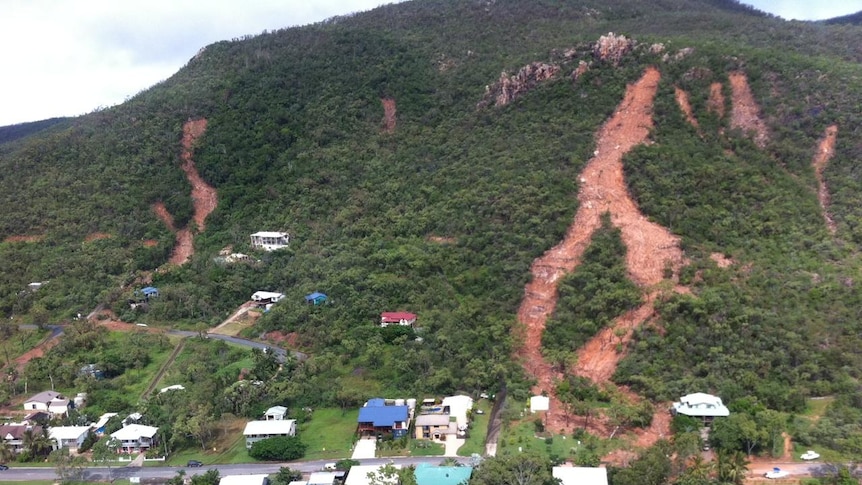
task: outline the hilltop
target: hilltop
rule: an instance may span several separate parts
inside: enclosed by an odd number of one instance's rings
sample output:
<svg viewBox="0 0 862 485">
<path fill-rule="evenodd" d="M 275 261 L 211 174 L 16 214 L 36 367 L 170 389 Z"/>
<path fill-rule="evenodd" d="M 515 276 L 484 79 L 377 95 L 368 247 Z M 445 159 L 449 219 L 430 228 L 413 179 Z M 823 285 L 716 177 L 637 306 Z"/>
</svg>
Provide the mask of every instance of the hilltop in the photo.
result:
<svg viewBox="0 0 862 485">
<path fill-rule="evenodd" d="M 649 445 L 670 432 L 668 402 L 695 391 L 713 392 L 753 419 L 767 411 L 793 416 L 806 411 L 809 397 L 837 396 L 828 426 L 857 399 L 860 336 L 858 319 L 862 206 L 856 162 L 862 154 L 858 109 L 862 27 L 786 22 L 728 0 L 592 1 L 417 0 L 306 26 L 208 45 L 171 78 L 113 108 L 16 132 L 0 139 L 0 311 L 17 322 L 66 320 L 104 304 L 123 320 L 158 327 L 214 327 L 259 290 L 284 292 L 285 297 L 245 330 L 247 336 L 273 335 L 311 356 L 260 402 L 351 407 L 375 396 L 509 392 L 512 418 L 531 393 L 549 394 L 555 407 L 545 426 L 570 435 L 582 427 L 604 439 L 619 431 L 637 445 Z M 862 418 L 841 417 L 839 432 L 785 419 L 801 443 L 825 443 L 838 453 L 850 453 Z M 257 231 L 288 231 L 290 246 L 274 252 L 254 251 L 248 238 Z M 417 328 L 378 328 L 381 311 L 416 312 Z M 144 312 L 128 307 L 134 289 L 152 284 L 160 290 Z M 221 251 L 251 254 L 247 262 L 225 265 Z M 326 305 L 308 305 L 303 297 L 318 290 L 330 297 Z M 757 446 L 765 454 L 775 449 L 765 437 Z M 23 291 L 33 281 L 48 282 L 36 291 Z"/>
</svg>

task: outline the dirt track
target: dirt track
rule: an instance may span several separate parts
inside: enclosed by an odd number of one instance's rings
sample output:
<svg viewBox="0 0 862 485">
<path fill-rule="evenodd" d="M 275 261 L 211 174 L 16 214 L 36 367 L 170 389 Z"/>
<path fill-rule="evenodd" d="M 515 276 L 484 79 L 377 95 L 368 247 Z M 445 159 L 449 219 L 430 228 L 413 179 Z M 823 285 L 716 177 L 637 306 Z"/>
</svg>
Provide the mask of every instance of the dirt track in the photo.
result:
<svg viewBox="0 0 862 485">
<path fill-rule="evenodd" d="M 830 232 L 834 234 L 836 231 L 836 225 L 829 211 L 830 197 L 828 188 L 823 177 L 823 171 L 835 152 L 835 143 L 837 138 L 838 128 L 834 124 L 826 128 L 825 132 L 819 143 L 812 162 L 818 183 L 818 197 L 826 224 Z"/>
<path fill-rule="evenodd" d="M 382 98 L 381 100 L 384 110 L 384 133 L 394 133 L 396 126 L 396 104 L 394 99 L 388 98 Z"/>
<path fill-rule="evenodd" d="M 630 149 L 646 140 L 652 126 L 651 109 L 661 75 L 656 68 L 648 68 L 640 80 L 628 87 L 624 98 L 612 116 L 597 133 L 597 150 L 580 175 L 579 208 L 564 240 L 535 261 L 531 267 L 532 281 L 525 287 L 525 295 L 518 313 L 523 332 L 523 345 L 518 354 L 527 372 L 537 378 L 536 393 L 546 392 L 551 397 L 551 411 L 547 418 L 547 425 L 551 430 L 560 431 L 571 424 L 564 414 L 562 405 L 554 394 L 554 382 L 559 377 L 541 355 L 541 338 L 547 319 L 555 310 L 558 280 L 578 265 L 594 231 L 601 226 L 601 214 L 610 211 L 612 223 L 621 230 L 623 241 L 628 250 L 626 260 L 629 276 L 635 283 L 646 289 L 662 281 L 664 268 L 668 265 L 675 272 L 684 262 L 678 239 L 662 227 L 648 221 L 640 212 L 629 194 L 624 180 L 622 158 Z M 615 349 L 616 329 L 624 327 L 623 341 L 630 337 L 632 329 L 652 316 L 655 293 L 649 290 L 642 306 L 625 314 L 610 327 L 602 331 L 577 352 L 579 360 L 576 372 L 598 383 L 608 382 L 621 356 Z M 605 430 L 601 419 L 593 419 L 593 424 L 600 430 Z M 655 427 L 666 426 L 668 420 L 655 419 Z M 668 433 L 663 429 L 657 429 L 651 434 L 660 435 Z"/>
<path fill-rule="evenodd" d="M 688 93 L 679 87 L 675 87 L 675 97 L 677 102 L 685 116 L 688 122 L 695 128 L 699 128 L 699 124 L 697 120 L 693 114 L 692 108 L 689 101 Z"/>
</svg>

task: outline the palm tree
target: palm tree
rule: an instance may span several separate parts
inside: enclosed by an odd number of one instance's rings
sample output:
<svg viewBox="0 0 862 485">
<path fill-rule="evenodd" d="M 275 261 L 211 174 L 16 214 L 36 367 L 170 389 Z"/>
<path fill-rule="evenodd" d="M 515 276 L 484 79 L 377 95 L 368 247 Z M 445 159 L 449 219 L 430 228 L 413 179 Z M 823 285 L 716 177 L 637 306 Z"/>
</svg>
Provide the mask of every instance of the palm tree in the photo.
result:
<svg viewBox="0 0 862 485">
<path fill-rule="evenodd" d="M 22 439 L 24 448 L 29 451 L 32 456 L 47 456 L 54 447 L 54 440 L 51 439 L 46 428 L 41 428 L 37 431 L 34 431 L 34 428 L 29 428 L 23 434 Z"/>
<path fill-rule="evenodd" d="M 750 463 L 744 453 L 740 451 L 732 452 L 719 452 L 718 457 L 718 477 L 720 482 L 725 483 L 731 483 L 737 485 L 741 485 L 745 478 L 747 472 L 747 468 Z"/>
<path fill-rule="evenodd" d="M 0 439 L 0 462 L 4 463 L 10 461 L 14 456 L 14 452 L 12 448 L 8 442 L 1 438 Z"/>
</svg>

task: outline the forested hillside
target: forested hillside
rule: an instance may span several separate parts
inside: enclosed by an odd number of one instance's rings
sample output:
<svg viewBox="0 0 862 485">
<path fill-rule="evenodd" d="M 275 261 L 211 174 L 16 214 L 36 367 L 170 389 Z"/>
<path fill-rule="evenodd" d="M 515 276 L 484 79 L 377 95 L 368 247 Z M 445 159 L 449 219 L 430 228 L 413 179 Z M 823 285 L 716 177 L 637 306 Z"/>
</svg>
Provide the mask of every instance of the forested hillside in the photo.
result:
<svg viewBox="0 0 862 485">
<path fill-rule="evenodd" d="M 804 412 L 807 397 L 838 395 L 851 401 L 859 398 L 862 212 L 860 123 L 862 27 L 786 22 L 727 0 L 415 0 L 321 23 L 210 44 L 171 78 L 114 107 L 0 141 L 0 314 L 17 322 L 64 321 L 104 303 L 125 320 L 168 327 L 214 326 L 258 290 L 282 291 L 287 296 L 257 321 L 249 336 L 277 330 L 310 356 L 291 382 L 261 400 L 292 405 L 355 405 L 370 397 L 494 391 L 506 385 L 515 402 L 524 402 L 535 379 L 513 356 L 521 346 L 518 313 L 534 261 L 563 240 L 581 206 L 582 171 L 598 152 L 596 137 L 632 85 L 651 67 L 658 71 L 647 140 L 623 155 L 624 181 L 643 218 L 677 236 L 685 262 L 666 266 L 660 283 L 640 281 L 625 258 L 635 249 L 606 216 L 573 269 L 553 286 L 559 298 L 541 342 L 542 352 L 563 375 L 576 366 L 578 348 L 642 303 L 655 310 L 610 348 L 621 361 L 611 379 L 657 405 L 695 391 L 719 393 L 727 403 L 751 398 L 773 411 Z M 207 120 L 190 150 L 198 173 L 219 197 L 201 232 L 182 158 L 183 128 L 189 120 Z M 734 75 L 747 80 L 763 132 L 756 136 L 733 121 Z M 178 240 L 156 211 L 163 205 L 177 227 L 193 233 L 194 254 L 185 265 L 166 265 Z M 259 231 L 289 231 L 290 248 L 266 254 L 249 248 L 249 234 Z M 418 328 L 378 328 L 383 310 L 418 313 Z M 145 280 L 160 288 L 146 312 L 131 310 L 126 301 Z M 835 144 L 820 173 L 813 163 L 827 128 L 835 125 Z M 596 48 L 597 39 L 611 31 L 635 40 L 610 54 Z M 215 259 L 226 246 L 260 261 L 227 265 Z M 862 424 L 861 418 L 830 434 L 838 449 Z M 599 383 L 576 382 L 578 400 L 593 402 Z M 302 297 L 317 290 L 330 296 L 326 305 L 308 305 Z M 678 90 L 687 94 L 691 120 L 681 108 Z M 46 282 L 38 291 L 25 291 L 29 282 Z"/>
</svg>

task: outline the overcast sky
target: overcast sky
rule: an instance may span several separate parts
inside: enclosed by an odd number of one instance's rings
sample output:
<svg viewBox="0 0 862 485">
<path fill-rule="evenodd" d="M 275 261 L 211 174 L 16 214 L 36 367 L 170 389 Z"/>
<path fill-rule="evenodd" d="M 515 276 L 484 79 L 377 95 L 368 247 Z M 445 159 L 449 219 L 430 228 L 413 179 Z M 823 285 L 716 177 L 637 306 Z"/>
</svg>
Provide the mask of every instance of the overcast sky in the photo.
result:
<svg viewBox="0 0 862 485">
<path fill-rule="evenodd" d="M 202 47 L 214 42 L 280 28 L 317 22 L 333 16 L 367 10 L 395 0 L 132 0 L 2 0 L 0 12 L 0 126 L 61 116 L 74 116 L 119 103 L 175 73 Z M 744 0 L 744 2 L 787 19 L 821 19 L 862 11 L 862 0 Z"/>
</svg>

